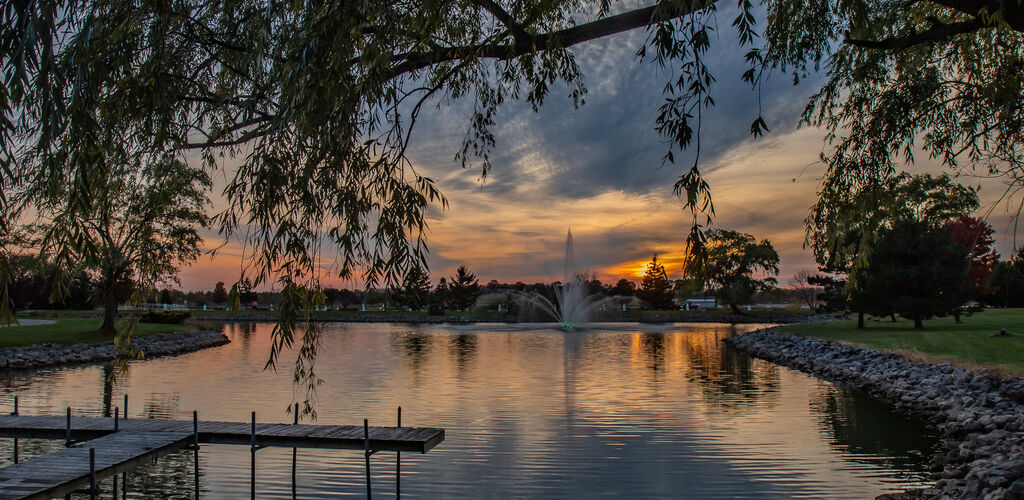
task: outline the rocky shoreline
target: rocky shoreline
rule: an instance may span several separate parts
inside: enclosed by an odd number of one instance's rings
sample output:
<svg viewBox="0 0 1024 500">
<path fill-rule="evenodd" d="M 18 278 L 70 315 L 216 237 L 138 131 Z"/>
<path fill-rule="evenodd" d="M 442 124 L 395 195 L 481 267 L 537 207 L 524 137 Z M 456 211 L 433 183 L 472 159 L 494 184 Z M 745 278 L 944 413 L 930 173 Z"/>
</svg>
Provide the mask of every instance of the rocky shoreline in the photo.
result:
<svg viewBox="0 0 1024 500">
<path fill-rule="evenodd" d="M 112 361 L 115 357 L 113 342 L 99 344 L 77 344 L 68 346 L 49 343 L 30 346 L 0 349 L 0 370 L 19 370 L 61 365 Z M 134 346 L 144 352 L 147 359 L 160 356 L 180 354 L 230 343 L 229 339 L 221 333 L 205 330 L 191 332 L 159 334 L 133 339 Z"/>
<path fill-rule="evenodd" d="M 779 335 L 770 328 L 728 338 L 726 342 L 740 351 L 850 387 L 862 390 L 901 409 L 926 418 L 944 433 L 943 448 L 935 459 L 933 470 L 939 478 L 933 487 L 884 496 L 879 498 L 976 498 L 988 500 L 1024 498 L 1024 379 L 970 371 L 947 364 L 925 364 L 912 362 L 898 355 L 840 343 L 798 336 Z"/>
</svg>

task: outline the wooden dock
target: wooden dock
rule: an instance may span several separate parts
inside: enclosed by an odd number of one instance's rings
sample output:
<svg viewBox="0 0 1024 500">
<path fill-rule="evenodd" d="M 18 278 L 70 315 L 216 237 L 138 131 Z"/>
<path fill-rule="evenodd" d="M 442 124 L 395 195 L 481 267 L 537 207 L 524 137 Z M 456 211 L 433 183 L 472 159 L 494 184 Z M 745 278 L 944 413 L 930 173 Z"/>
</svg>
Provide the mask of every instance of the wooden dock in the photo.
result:
<svg viewBox="0 0 1024 500">
<path fill-rule="evenodd" d="M 293 447 L 292 479 L 295 490 L 295 448 L 320 448 L 364 450 L 368 499 L 370 495 L 370 456 L 380 451 L 425 453 L 445 440 L 445 430 L 438 428 L 401 427 L 401 411 L 399 407 L 398 427 L 370 427 L 364 419 L 364 426 L 337 425 L 287 424 L 257 424 L 253 413 L 252 422 L 199 421 L 194 412 L 194 420 L 136 419 L 100 417 L 72 416 L 70 408 L 65 416 L 23 416 L 17 414 L 17 399 L 13 415 L 0 415 L 0 437 L 15 439 L 15 459 L 17 463 L 17 438 L 64 439 L 72 447 L 0 469 L 0 500 L 19 498 L 39 499 L 57 497 L 86 487 L 95 499 L 97 480 L 128 470 L 145 461 L 188 447 L 195 449 L 196 498 L 198 498 L 198 452 L 200 443 L 249 445 L 251 449 L 251 497 L 255 498 L 255 452 L 265 447 Z M 400 494 L 400 458 L 396 458 L 396 493 Z"/>
<path fill-rule="evenodd" d="M 272 424 L 257 423 L 255 429 L 255 446 L 262 447 L 326 448 L 364 450 L 364 426 L 338 425 Z M 394 451 L 426 453 L 444 440 L 444 429 L 412 427 L 371 427 L 369 431 L 369 449 L 377 451 Z M 65 416 L 13 416 L 1 415 L 0 420 L 0 437 L 66 439 L 67 421 Z M 252 445 L 252 423 L 210 421 L 198 421 L 199 443 Z M 188 420 L 143 419 L 120 419 L 117 424 L 120 431 L 186 433 L 193 434 L 193 422 Z M 80 441 L 98 438 L 114 432 L 115 419 L 106 417 L 88 417 L 72 416 L 70 440 Z"/>
<path fill-rule="evenodd" d="M 24 462 L 0 469 L 0 499 L 49 499 L 90 487 L 96 478 L 105 477 L 129 470 L 142 463 L 184 448 L 191 444 L 193 439 L 193 433 L 120 431 Z M 90 461 L 90 449 L 95 450 L 94 455 Z"/>
</svg>

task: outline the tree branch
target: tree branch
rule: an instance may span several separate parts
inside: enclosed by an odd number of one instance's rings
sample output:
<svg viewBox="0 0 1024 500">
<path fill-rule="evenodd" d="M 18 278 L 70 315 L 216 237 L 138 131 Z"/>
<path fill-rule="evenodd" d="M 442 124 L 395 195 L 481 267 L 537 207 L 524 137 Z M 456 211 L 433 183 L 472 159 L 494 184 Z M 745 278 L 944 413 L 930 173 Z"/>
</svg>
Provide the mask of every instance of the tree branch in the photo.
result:
<svg viewBox="0 0 1024 500">
<path fill-rule="evenodd" d="M 406 55 L 403 61 L 393 67 L 390 78 L 421 69 L 440 63 L 473 56 L 481 58 L 511 59 L 528 53 L 544 51 L 554 47 L 566 48 L 577 44 L 646 26 L 668 21 L 706 9 L 715 4 L 719 0 L 704 0 L 687 3 L 680 7 L 673 7 L 661 4 L 634 10 L 554 32 L 532 36 L 528 42 L 524 43 L 517 42 L 513 45 L 505 44 L 484 44 L 436 49 L 429 52 L 415 52 Z"/>
<path fill-rule="evenodd" d="M 901 37 L 888 38 L 880 41 L 851 39 L 848 33 L 844 39 L 844 43 L 861 48 L 896 51 L 908 48 L 924 43 L 942 41 L 957 35 L 979 30 L 987 26 L 985 22 L 979 18 L 971 19 L 973 20 L 946 24 L 934 22 L 932 27 L 924 31 Z"/>
<path fill-rule="evenodd" d="M 516 22 L 512 16 L 499 5 L 492 0 L 475 0 L 475 2 L 490 13 L 504 25 L 507 27 L 517 43 L 528 43 L 533 37 L 521 25 Z"/>
</svg>

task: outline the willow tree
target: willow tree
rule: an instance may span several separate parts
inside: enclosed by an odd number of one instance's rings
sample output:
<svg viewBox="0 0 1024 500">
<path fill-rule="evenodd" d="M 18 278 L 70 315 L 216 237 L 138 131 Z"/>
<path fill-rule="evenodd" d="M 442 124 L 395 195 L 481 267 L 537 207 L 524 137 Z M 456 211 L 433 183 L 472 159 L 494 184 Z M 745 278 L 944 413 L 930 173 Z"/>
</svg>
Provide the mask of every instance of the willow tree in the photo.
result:
<svg viewBox="0 0 1024 500">
<path fill-rule="evenodd" d="M 0 11 L 0 65 L 6 86 L 0 96 L 0 173 L 15 184 L 81 179 L 88 163 L 41 169 L 23 166 L 17 159 L 28 149 L 45 156 L 57 156 L 87 139 L 72 133 L 78 102 L 86 98 L 123 126 L 125 140 L 153 154 L 196 150 L 209 170 L 222 169 L 221 155 L 234 156 L 239 167 L 227 173 L 226 208 L 217 218 L 221 232 L 246 238 L 248 273 L 259 284 L 277 280 L 294 304 L 308 311 L 319 286 L 320 260 L 336 253 L 341 277 L 361 272 L 369 285 L 393 286 L 426 251 L 424 214 L 428 206 L 447 204 L 432 180 L 417 172 L 406 156 L 418 115 L 432 105 L 465 98 L 473 103 L 462 145 L 454 152 L 459 163 L 488 171 L 497 139 L 492 131 L 502 104 L 516 99 L 539 109 L 552 89 L 564 86 L 573 104 L 583 104 L 587 86 L 572 51 L 581 44 L 631 30 L 643 29 L 647 36 L 636 48 L 638 57 L 668 68 L 662 106 L 653 112 L 656 131 L 669 141 L 663 162 L 672 163 L 683 148 L 696 150 L 695 163 L 679 166 L 675 189 L 692 218 L 687 255 L 703 257 L 701 225 L 709 223 L 715 209 L 699 166 L 702 116 L 713 104 L 714 77 L 704 63 L 713 42 L 745 46 L 745 79 L 756 91 L 774 71 L 802 78 L 824 66 L 828 79 L 808 105 L 805 121 L 828 128 L 834 144 L 822 197 L 891 171 L 900 156 L 908 158 L 919 144 L 953 169 L 980 165 L 1014 177 L 1020 172 L 1022 12 L 1020 1 L 777 0 L 722 2 L 711 0 L 657 0 L 636 7 L 603 0 L 485 0 L 363 1 L 314 3 L 249 0 L 138 2 L 127 0 L 5 0 Z M 305 311 L 282 311 L 274 345 L 289 346 Z M 738 37 L 716 37 L 718 6 L 727 5 Z M 750 132 L 757 137 L 768 129 L 758 109 L 750 112 Z"/>
</svg>

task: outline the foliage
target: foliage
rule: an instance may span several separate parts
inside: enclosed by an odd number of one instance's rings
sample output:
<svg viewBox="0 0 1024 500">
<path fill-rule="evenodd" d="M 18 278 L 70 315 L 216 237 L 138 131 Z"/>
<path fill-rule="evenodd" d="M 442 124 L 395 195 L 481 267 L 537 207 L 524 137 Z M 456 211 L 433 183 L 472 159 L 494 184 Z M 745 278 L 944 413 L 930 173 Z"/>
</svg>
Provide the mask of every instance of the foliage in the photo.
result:
<svg viewBox="0 0 1024 500">
<path fill-rule="evenodd" d="M 988 223 L 978 218 L 964 216 L 954 221 L 946 223 L 943 227 L 950 232 L 952 239 L 969 250 L 969 283 L 979 290 L 984 287 L 999 261 L 999 255 L 992 246 L 994 242 L 993 235 L 995 231 Z"/>
<path fill-rule="evenodd" d="M 652 309 L 661 310 L 668 310 L 675 309 L 673 301 L 674 296 L 673 291 L 673 284 L 668 278 L 664 266 L 658 262 L 657 254 L 654 254 L 651 261 L 647 265 L 639 287 L 636 292 L 636 296 L 648 304 Z"/>
<path fill-rule="evenodd" d="M 701 270 L 706 274 L 700 275 L 689 274 L 690 277 L 700 279 L 721 303 L 729 305 L 733 312 L 739 314 L 738 304 L 748 303 L 755 293 L 771 292 L 777 284 L 779 257 L 777 252 L 768 240 L 757 242 L 752 235 L 732 230 L 715 229 L 708 232 L 707 245 L 708 257 L 705 265 Z M 693 273 L 692 269 L 688 268 L 686 273 Z"/>
<path fill-rule="evenodd" d="M 401 304 L 415 311 L 420 309 L 427 304 L 431 288 L 429 276 L 421 266 L 417 265 L 411 268 L 403 281 L 400 300 Z"/>
<path fill-rule="evenodd" d="M 472 307 L 480 293 L 480 289 L 479 282 L 474 274 L 470 272 L 467 266 L 462 265 L 457 268 L 456 275 L 450 278 L 448 286 L 448 293 L 452 307 L 458 310 L 467 310 Z"/>
<path fill-rule="evenodd" d="M 818 312 L 836 312 L 848 310 L 848 295 L 846 289 L 846 271 L 824 267 L 819 267 L 819 272 L 807 278 L 808 285 L 819 287 L 821 291 L 817 298 L 818 306 Z"/>
<path fill-rule="evenodd" d="M 985 300 L 989 304 L 1007 307 L 1024 307 L 1024 247 L 1019 247 L 1012 259 L 999 262 L 989 280 L 989 287 L 990 293 L 986 295 Z"/>
<path fill-rule="evenodd" d="M 178 311 L 170 310 L 166 311 L 160 310 L 149 310 L 140 315 L 139 321 L 145 323 L 176 324 L 183 324 L 192 314 L 188 311 Z"/>
<path fill-rule="evenodd" d="M 852 274 L 855 282 L 857 270 L 867 265 L 872 246 L 881 231 L 891 227 L 898 220 L 917 220 L 936 226 L 967 216 L 980 206 L 976 189 L 960 185 L 950 176 L 913 175 L 903 173 L 865 184 L 855 191 L 823 192 L 807 219 L 807 243 L 811 248 L 819 265 L 845 269 Z"/>
<path fill-rule="evenodd" d="M 861 277 L 861 287 L 858 291 L 864 312 L 879 316 L 896 313 L 905 318 L 913 320 L 917 328 L 921 328 L 923 320 L 957 311 L 970 296 L 964 284 L 968 279 L 968 249 L 953 240 L 949 232 L 920 221 L 906 220 L 894 222 L 893 227 L 882 232 L 873 251 L 870 264 Z"/>
<path fill-rule="evenodd" d="M 98 177 L 83 185 L 73 184 L 62 186 L 59 195 L 37 192 L 31 189 L 18 194 L 39 200 L 39 224 L 34 226 L 40 237 L 38 243 L 41 257 L 53 265 L 60 279 L 56 281 L 52 297 L 58 300 L 66 295 L 71 273 L 76 267 L 84 266 L 95 271 L 100 301 L 106 312 L 101 332 L 114 335 L 117 307 L 131 290 L 137 291 L 135 302 L 140 302 L 159 282 L 174 281 L 179 264 L 192 262 L 198 257 L 201 238 L 196 230 L 207 223 L 205 211 L 210 182 L 207 176 L 188 167 L 182 162 L 168 158 L 140 167 L 131 163 L 125 151 L 108 142 L 99 146 L 107 151 L 91 158 L 102 166 Z M 87 210 L 80 210 L 75 206 L 88 201 Z"/>
<path fill-rule="evenodd" d="M 615 296 L 625 296 L 627 297 L 635 295 L 637 288 L 636 283 L 622 277 L 609 291 L 609 294 Z"/>
<path fill-rule="evenodd" d="M 220 305 L 228 301 L 228 292 L 223 281 L 218 281 L 216 284 L 211 296 L 211 301 L 216 304 Z"/>
<path fill-rule="evenodd" d="M 450 289 L 446 278 L 442 277 L 430 295 L 429 310 L 429 314 L 434 315 L 442 315 L 450 307 L 451 299 Z"/>
</svg>

